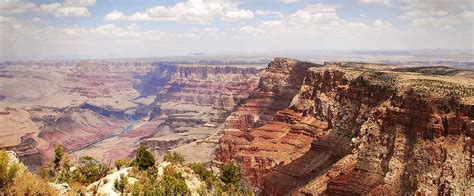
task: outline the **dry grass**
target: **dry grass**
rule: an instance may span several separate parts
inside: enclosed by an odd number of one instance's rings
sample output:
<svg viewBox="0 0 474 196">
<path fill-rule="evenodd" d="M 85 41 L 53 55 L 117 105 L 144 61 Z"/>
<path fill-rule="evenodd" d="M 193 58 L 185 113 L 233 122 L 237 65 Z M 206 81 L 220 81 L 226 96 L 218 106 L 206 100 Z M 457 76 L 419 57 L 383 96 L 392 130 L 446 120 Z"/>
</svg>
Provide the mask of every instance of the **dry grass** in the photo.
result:
<svg viewBox="0 0 474 196">
<path fill-rule="evenodd" d="M 24 173 L 15 177 L 13 185 L 10 191 L 11 196 L 12 195 L 58 195 L 58 193 L 51 187 L 49 185 L 47 181 L 43 179 L 36 175 L 29 172 L 24 172 Z"/>
</svg>

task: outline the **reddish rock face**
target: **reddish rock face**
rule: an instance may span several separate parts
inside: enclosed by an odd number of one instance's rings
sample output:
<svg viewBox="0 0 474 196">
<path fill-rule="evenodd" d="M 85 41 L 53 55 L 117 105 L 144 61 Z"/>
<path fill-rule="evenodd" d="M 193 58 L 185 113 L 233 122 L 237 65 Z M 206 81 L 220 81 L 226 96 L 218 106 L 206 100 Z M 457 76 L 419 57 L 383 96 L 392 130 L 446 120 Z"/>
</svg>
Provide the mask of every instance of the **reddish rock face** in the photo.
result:
<svg viewBox="0 0 474 196">
<path fill-rule="evenodd" d="M 273 119 L 262 126 L 254 129 L 250 126 L 241 128 L 248 131 L 229 130 L 222 138 L 217 158 L 221 161 L 235 160 L 240 166 L 245 179 L 268 195 L 281 195 L 289 193 L 318 194 L 354 194 L 461 193 L 472 192 L 470 151 L 466 150 L 472 134 L 473 108 L 469 101 L 473 96 L 473 87 L 469 85 L 460 86 L 440 78 L 420 76 L 416 77 L 406 73 L 334 67 L 318 67 L 309 69 L 303 82 L 289 107 L 277 112 Z"/>
<path fill-rule="evenodd" d="M 273 120 L 275 114 L 280 110 L 287 108 L 290 104 L 293 97 L 297 92 L 309 67 L 319 66 L 315 64 L 302 62 L 289 59 L 275 58 L 264 71 L 259 81 L 258 87 L 255 91 L 251 93 L 249 98 L 247 99 L 232 112 L 225 122 L 226 129 L 225 134 L 220 140 L 220 145 L 216 154 L 217 160 L 226 162 L 233 159 L 240 147 L 247 144 L 256 137 L 248 132 L 249 130 L 263 125 Z M 264 129 L 278 128 L 278 125 L 267 125 Z M 272 136 L 278 135 L 277 130 Z M 271 137 L 270 133 L 267 137 Z M 256 152 L 258 149 L 254 149 Z M 263 160 L 259 162 L 265 162 Z"/>
<path fill-rule="evenodd" d="M 277 58 L 271 62 L 260 77 L 257 89 L 251 93 L 250 97 L 243 102 L 226 120 L 226 127 L 240 129 L 248 129 L 260 126 L 273 119 L 273 115 L 278 111 L 288 107 L 292 99 L 297 92 L 303 80 L 307 70 L 310 67 L 319 66 L 315 64 L 280 58 Z"/>
<path fill-rule="evenodd" d="M 214 108 L 230 111 L 237 104 L 248 97 L 250 92 L 256 87 L 260 70 L 253 68 L 245 68 L 222 66 L 176 66 L 173 74 L 168 82 L 158 94 L 161 102 L 179 102 L 200 105 L 212 106 Z"/>
</svg>

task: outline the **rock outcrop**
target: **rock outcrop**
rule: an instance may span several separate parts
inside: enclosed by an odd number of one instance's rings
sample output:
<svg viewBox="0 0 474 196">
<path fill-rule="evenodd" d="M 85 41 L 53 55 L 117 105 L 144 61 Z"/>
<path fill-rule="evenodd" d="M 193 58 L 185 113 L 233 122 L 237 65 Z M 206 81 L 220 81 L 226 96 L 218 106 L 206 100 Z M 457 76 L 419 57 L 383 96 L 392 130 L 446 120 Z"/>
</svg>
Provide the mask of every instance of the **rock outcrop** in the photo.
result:
<svg viewBox="0 0 474 196">
<path fill-rule="evenodd" d="M 293 97 L 297 94 L 309 67 L 322 66 L 317 64 L 302 62 L 295 60 L 280 58 L 275 58 L 266 68 L 259 81 L 258 89 L 251 94 L 249 98 L 236 108 L 225 121 L 225 134 L 220 140 L 220 145 L 216 152 L 217 160 L 222 161 L 228 161 L 233 159 L 240 147 L 248 144 L 256 137 L 258 137 L 258 133 L 268 134 L 267 136 L 263 136 L 265 139 L 276 138 L 286 133 L 289 129 L 285 130 L 279 126 L 283 124 L 278 121 L 271 121 L 277 112 L 289 106 Z M 281 116 L 280 120 L 284 122 L 286 115 L 290 116 L 292 115 L 283 112 L 275 116 Z M 249 134 L 248 131 L 252 129 L 264 125 L 265 126 L 259 128 L 264 131 L 258 131 Z M 271 146 L 269 142 L 269 148 L 279 148 L 279 146 Z M 253 149 L 253 151 L 259 151 L 264 149 Z M 280 156 L 275 153 L 274 156 Z"/>
<path fill-rule="evenodd" d="M 240 165 L 245 179 L 268 195 L 280 195 L 290 193 L 317 194 L 379 194 L 434 193 L 443 194 L 472 192 L 471 168 L 472 164 L 470 143 L 473 132 L 472 126 L 474 115 L 474 88 L 471 81 L 459 83 L 457 79 L 439 76 L 427 76 L 411 73 L 326 65 L 326 67 L 313 67 L 308 70 L 303 82 L 288 108 L 277 112 L 272 121 L 248 132 L 239 130 L 229 131 L 222 138 L 218 152 L 218 160 L 225 161 L 232 159 Z"/>
<path fill-rule="evenodd" d="M 315 64 L 288 59 L 280 58 L 275 58 L 267 67 L 260 78 L 257 89 L 251 93 L 250 97 L 247 99 L 227 118 L 225 123 L 227 128 L 246 129 L 254 128 L 260 126 L 273 119 L 273 115 L 278 111 L 288 107 L 293 97 L 297 93 L 306 73 L 307 69 L 314 66 L 320 66 Z"/>
</svg>

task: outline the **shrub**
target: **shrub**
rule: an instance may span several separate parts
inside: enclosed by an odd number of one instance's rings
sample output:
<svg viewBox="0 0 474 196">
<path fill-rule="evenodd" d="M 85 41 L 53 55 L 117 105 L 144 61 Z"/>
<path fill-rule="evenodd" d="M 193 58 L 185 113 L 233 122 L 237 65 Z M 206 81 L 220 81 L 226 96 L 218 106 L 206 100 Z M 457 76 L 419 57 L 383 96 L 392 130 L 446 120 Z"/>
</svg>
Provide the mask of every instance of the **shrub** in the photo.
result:
<svg viewBox="0 0 474 196">
<path fill-rule="evenodd" d="M 205 182 L 207 187 L 210 188 L 212 187 L 216 179 L 212 172 L 208 170 L 207 169 L 202 163 L 192 163 L 191 162 L 190 167 L 193 171 L 200 179 L 200 180 Z"/>
<path fill-rule="evenodd" d="M 148 151 L 144 145 L 140 145 L 140 147 L 139 147 L 135 158 L 133 162 L 133 164 L 139 168 L 141 170 L 145 170 L 154 165 L 155 163 L 155 158 L 153 154 L 149 151 Z"/>
<path fill-rule="evenodd" d="M 237 166 L 232 162 L 228 162 L 228 163 L 223 164 L 220 169 L 221 169 L 220 178 L 224 184 L 225 183 L 226 185 L 233 184 L 237 184 L 240 180 L 240 168 Z"/>
<path fill-rule="evenodd" d="M 91 183 L 96 181 L 102 178 L 106 175 L 108 171 L 108 167 L 104 164 L 96 160 L 89 156 L 84 156 L 86 157 L 80 157 L 79 160 L 76 170 L 74 170 L 73 174 L 76 181 L 84 184 L 87 183 Z"/>
<path fill-rule="evenodd" d="M 140 176 L 137 183 L 136 181 L 130 188 L 132 195 L 189 195 L 190 191 L 186 184 L 185 178 L 182 175 L 175 167 L 171 166 L 165 168 L 164 174 L 159 177 L 157 167 L 150 167 L 146 173 L 146 176 Z"/>
<path fill-rule="evenodd" d="M 124 193 L 124 191 L 126 188 L 128 184 L 128 178 L 123 174 L 121 174 L 120 177 L 115 179 L 114 184 L 114 189 L 119 192 L 122 193 Z"/>
<path fill-rule="evenodd" d="M 114 163 L 115 166 L 117 170 L 119 170 L 129 166 L 131 163 L 131 161 L 124 159 L 118 159 L 120 160 L 116 160 Z"/>
<path fill-rule="evenodd" d="M 60 164 L 61 161 L 64 153 L 64 150 L 62 146 L 60 145 L 56 145 L 54 151 L 54 155 L 53 162 L 54 168 L 57 172 L 59 170 Z"/>
<path fill-rule="evenodd" d="M 21 167 L 19 163 L 10 163 L 10 159 L 8 154 L 7 152 L 2 150 L 1 152 L 0 150 L 0 194 L 2 193 L 6 193 L 10 187 L 13 183 L 15 178 L 19 172 Z"/>
<path fill-rule="evenodd" d="M 70 172 L 71 164 L 69 158 L 66 156 L 64 156 L 62 161 L 63 163 L 62 169 L 60 170 L 58 175 L 57 178 L 57 182 L 61 183 L 64 182 L 71 183 L 73 179 L 73 175 L 71 171 Z"/>
<path fill-rule="evenodd" d="M 173 151 L 174 152 L 169 151 L 165 154 L 164 159 L 164 161 L 171 162 L 169 163 L 176 164 L 182 164 L 186 161 L 185 160 L 183 155 Z"/>
<path fill-rule="evenodd" d="M 186 184 L 185 180 L 181 173 L 177 173 L 173 175 L 163 175 L 162 179 L 160 180 L 163 187 L 163 192 L 164 190 L 165 195 L 186 195 L 190 194 L 190 191 Z"/>
</svg>

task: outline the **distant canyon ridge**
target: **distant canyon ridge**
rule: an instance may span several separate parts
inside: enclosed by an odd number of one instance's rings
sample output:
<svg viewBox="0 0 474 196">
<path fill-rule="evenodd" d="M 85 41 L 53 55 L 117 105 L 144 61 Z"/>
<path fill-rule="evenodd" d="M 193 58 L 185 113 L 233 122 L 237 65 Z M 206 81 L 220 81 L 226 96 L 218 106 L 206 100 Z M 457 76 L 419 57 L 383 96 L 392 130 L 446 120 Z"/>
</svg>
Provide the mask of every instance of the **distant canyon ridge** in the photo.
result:
<svg viewBox="0 0 474 196">
<path fill-rule="evenodd" d="M 133 156 L 138 146 L 143 144 L 160 156 L 170 150 L 183 154 L 187 161 L 218 164 L 232 160 L 239 165 L 243 178 L 256 190 L 265 195 L 304 194 L 343 194 L 474 193 L 473 167 L 474 155 L 474 71 L 441 66 L 433 67 L 411 67 L 400 65 L 342 62 L 330 62 L 319 64 L 283 58 L 276 58 L 267 65 L 255 64 L 193 64 L 135 61 L 103 61 L 11 62 L 0 65 L 0 148 L 15 151 L 23 162 L 33 170 L 50 162 L 54 145 L 61 144 L 74 159 L 86 155 L 111 164 L 115 160 Z"/>
</svg>

